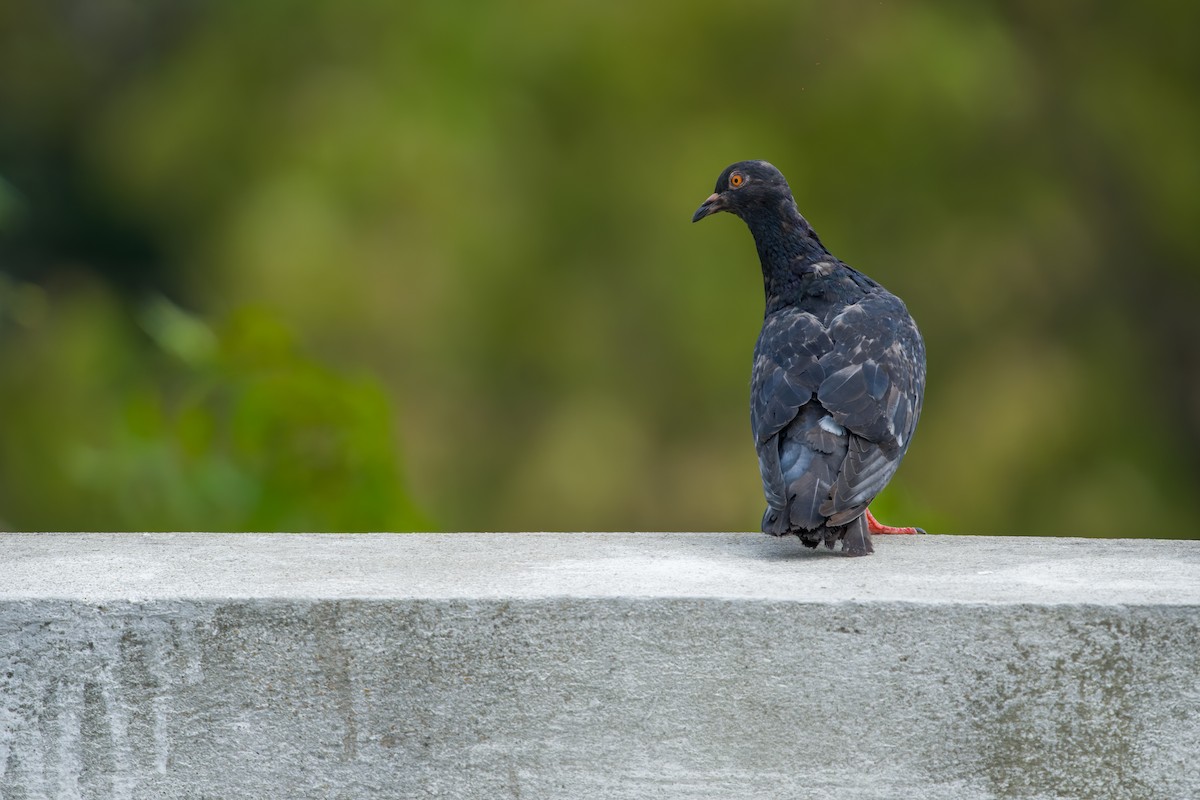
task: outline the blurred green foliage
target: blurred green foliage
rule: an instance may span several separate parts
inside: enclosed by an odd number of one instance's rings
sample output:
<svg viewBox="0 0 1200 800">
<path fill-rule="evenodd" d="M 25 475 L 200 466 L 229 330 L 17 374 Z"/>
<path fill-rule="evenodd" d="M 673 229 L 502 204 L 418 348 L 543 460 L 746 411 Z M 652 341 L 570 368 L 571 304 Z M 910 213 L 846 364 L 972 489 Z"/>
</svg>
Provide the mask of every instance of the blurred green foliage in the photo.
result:
<svg viewBox="0 0 1200 800">
<path fill-rule="evenodd" d="M 424 521 L 411 504 L 399 483 L 391 405 L 374 380 L 342 376 L 299 354 L 291 333 L 268 314 L 247 307 L 216 330 L 162 298 L 150 298 L 131 314 L 142 330 L 135 330 L 113 298 L 95 287 L 78 290 L 64 302 L 50 303 L 38 286 L 4 281 L 0 283 L 0 307 L 11 311 L 18 326 L 0 345 L 6 376 L 0 387 L 0 400 L 12 420 L 34 422 L 6 426 L 5 447 L 0 450 L 0 498 L 7 513 L 33 527 L 56 529 L 383 530 L 419 527 Z"/>
<path fill-rule="evenodd" d="M 877 505 L 879 516 L 944 532 L 1194 537 L 1187 506 L 1200 477 L 1200 247 L 1194 228 L 1200 206 L 1200 49 L 1192 45 L 1200 10 L 1187 4 L 983 3 L 576 3 L 382 2 L 136 3 L 62 0 L 0 7 L 0 274 L 0 524 L 17 528 L 414 529 L 753 529 L 762 503 L 747 419 L 749 356 L 761 317 L 761 285 L 751 239 L 732 217 L 693 227 L 688 218 L 728 162 L 767 158 L 787 173 L 801 208 L 834 252 L 904 297 L 929 340 L 929 386 L 924 416 L 905 465 Z"/>
</svg>

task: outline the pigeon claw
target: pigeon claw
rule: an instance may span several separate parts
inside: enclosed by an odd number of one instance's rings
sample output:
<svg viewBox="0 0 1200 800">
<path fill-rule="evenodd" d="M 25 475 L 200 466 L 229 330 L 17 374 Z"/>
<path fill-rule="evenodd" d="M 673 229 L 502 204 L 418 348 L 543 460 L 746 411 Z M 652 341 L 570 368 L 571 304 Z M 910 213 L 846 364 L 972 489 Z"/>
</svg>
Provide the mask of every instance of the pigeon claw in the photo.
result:
<svg viewBox="0 0 1200 800">
<path fill-rule="evenodd" d="M 927 533 L 922 528 L 914 527 L 900 527 L 881 524 L 867 508 L 865 514 L 868 528 L 871 534 L 922 534 Z"/>
</svg>

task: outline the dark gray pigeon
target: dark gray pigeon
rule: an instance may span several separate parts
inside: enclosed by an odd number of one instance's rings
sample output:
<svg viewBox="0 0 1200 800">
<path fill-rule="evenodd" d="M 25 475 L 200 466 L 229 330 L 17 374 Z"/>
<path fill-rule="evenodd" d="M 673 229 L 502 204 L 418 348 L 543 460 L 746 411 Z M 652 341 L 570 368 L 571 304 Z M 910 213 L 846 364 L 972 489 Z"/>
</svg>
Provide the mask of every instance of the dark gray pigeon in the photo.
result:
<svg viewBox="0 0 1200 800">
<path fill-rule="evenodd" d="M 842 550 L 852 556 L 872 553 L 871 533 L 917 533 L 919 529 L 880 525 L 867 507 L 891 479 L 908 447 L 920 414 L 925 381 L 925 351 L 922 338 L 904 303 L 873 280 L 840 261 L 829 252 L 797 208 L 785 177 L 766 161 L 741 161 L 724 169 L 713 192 L 695 212 L 693 223 L 720 210 L 733 213 L 746 223 L 755 239 L 764 279 L 766 302 L 764 324 L 755 348 L 751 388 L 751 420 L 767 507 L 761 529 L 771 535 L 795 534 L 808 547 L 842 541 Z"/>
</svg>

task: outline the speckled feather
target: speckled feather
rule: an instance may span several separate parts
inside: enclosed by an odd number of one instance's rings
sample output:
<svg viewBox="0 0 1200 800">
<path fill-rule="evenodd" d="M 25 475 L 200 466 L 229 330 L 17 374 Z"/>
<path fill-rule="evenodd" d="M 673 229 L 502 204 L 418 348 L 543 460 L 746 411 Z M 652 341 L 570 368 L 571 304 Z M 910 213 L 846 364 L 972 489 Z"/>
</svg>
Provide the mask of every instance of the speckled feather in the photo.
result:
<svg viewBox="0 0 1200 800">
<path fill-rule="evenodd" d="M 920 414 L 925 381 L 925 352 L 922 338 L 903 302 L 876 282 L 832 256 L 799 212 L 783 175 L 767 162 L 751 161 L 732 165 L 721 174 L 714 193 L 696 213 L 694 221 L 717 211 L 730 211 L 744 220 L 754 236 L 762 267 L 766 297 L 764 324 L 755 348 L 751 387 L 751 420 L 767 507 L 762 520 L 762 531 L 775 535 L 795 534 L 809 547 L 843 541 L 843 550 L 856 555 L 872 551 L 864 515 L 868 505 L 891 479 L 909 445 Z"/>
</svg>

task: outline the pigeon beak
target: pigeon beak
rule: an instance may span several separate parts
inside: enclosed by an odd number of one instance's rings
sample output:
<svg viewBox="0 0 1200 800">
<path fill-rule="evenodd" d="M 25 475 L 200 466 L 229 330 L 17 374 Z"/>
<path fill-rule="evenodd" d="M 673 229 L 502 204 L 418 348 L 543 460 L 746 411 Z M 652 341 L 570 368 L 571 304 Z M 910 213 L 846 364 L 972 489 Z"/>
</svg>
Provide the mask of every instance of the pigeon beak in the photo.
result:
<svg viewBox="0 0 1200 800">
<path fill-rule="evenodd" d="M 692 222 L 694 223 L 714 213 L 725 210 L 724 198 L 718 193 L 712 193 L 701 205 L 692 217 Z"/>
</svg>

